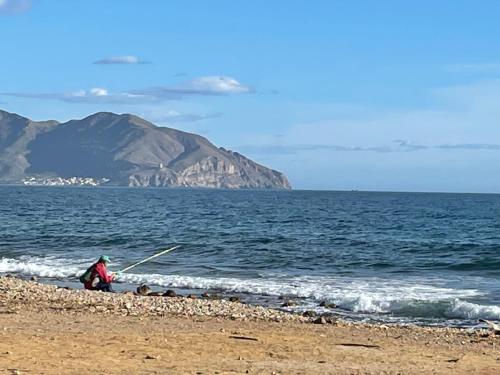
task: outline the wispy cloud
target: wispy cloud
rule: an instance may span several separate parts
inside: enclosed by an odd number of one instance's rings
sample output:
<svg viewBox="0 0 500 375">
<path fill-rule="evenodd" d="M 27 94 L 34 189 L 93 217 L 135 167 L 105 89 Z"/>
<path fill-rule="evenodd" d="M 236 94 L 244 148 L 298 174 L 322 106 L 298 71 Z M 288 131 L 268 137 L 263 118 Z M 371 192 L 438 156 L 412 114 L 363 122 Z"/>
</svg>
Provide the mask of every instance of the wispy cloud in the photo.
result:
<svg viewBox="0 0 500 375">
<path fill-rule="evenodd" d="M 193 113 L 182 113 L 172 110 L 158 116 L 152 115 L 146 115 L 151 121 L 161 123 L 170 123 L 191 122 L 195 122 L 208 119 L 217 118 L 221 117 L 224 114 L 220 113 L 197 114 Z"/>
<path fill-rule="evenodd" d="M 397 146 L 396 150 L 399 151 L 409 152 L 414 151 L 424 150 L 430 147 L 423 145 L 414 143 L 407 140 L 395 140 L 394 142 Z"/>
<path fill-rule="evenodd" d="M 277 144 L 273 145 L 245 145 L 234 148 L 243 152 L 254 154 L 271 155 L 284 155 L 297 154 L 303 152 L 321 151 L 342 152 L 372 152 L 385 153 L 395 151 L 391 146 L 372 146 L 368 147 L 356 146 L 331 145 L 321 144 L 309 144 L 287 145 L 282 145 Z"/>
<path fill-rule="evenodd" d="M 32 2 L 29 0 L 0 0 L 0 14 L 17 14 L 22 13 L 27 11 L 31 8 Z"/>
<path fill-rule="evenodd" d="M 254 92 L 254 88 L 243 84 L 231 77 L 225 76 L 205 76 L 186 81 L 178 85 L 168 86 L 162 86 L 132 91 L 134 93 L 145 95 L 149 95 L 157 97 L 170 96 L 173 94 L 180 95 L 222 95 L 241 94 Z"/>
<path fill-rule="evenodd" d="M 455 149 L 464 150 L 493 150 L 495 151 L 500 150 L 500 144 L 476 144 L 470 143 L 472 144 L 445 144 L 437 146 L 434 147 L 437 148 L 442 149 L 457 150 Z"/>
<path fill-rule="evenodd" d="M 126 55 L 122 56 L 114 56 L 95 61 L 94 64 L 107 65 L 111 65 L 116 64 L 121 65 L 148 64 L 152 63 L 151 62 L 143 60 L 135 56 L 131 55 Z"/>
<path fill-rule="evenodd" d="M 258 133 L 248 132 L 240 143 L 233 144 L 233 148 L 257 157 L 272 157 L 278 155 L 297 155 L 304 160 L 314 160 L 318 163 L 327 163 L 328 153 L 334 158 L 333 153 L 352 153 L 352 160 L 358 160 L 360 164 L 371 162 L 371 156 L 381 165 L 403 165 L 406 161 L 418 165 L 432 162 L 438 153 L 445 161 L 460 160 L 464 163 L 482 162 L 488 158 L 498 158 L 500 149 L 498 122 L 500 114 L 500 80 L 482 80 L 467 84 L 429 89 L 429 100 L 425 107 L 406 109 L 348 108 L 344 111 L 321 113 L 321 107 L 297 109 L 297 113 L 305 113 L 313 118 L 324 117 L 317 120 L 309 119 L 305 116 L 289 127 L 281 129 L 280 137 L 264 132 Z M 363 153 L 370 153 L 373 155 L 360 155 Z M 392 153 L 393 157 L 383 156 Z M 289 160 L 288 156 L 282 160 Z"/>
<path fill-rule="evenodd" d="M 360 152 L 391 153 L 414 152 L 435 149 L 447 150 L 496 151 L 500 151 L 500 144 L 453 144 L 427 145 L 415 144 L 407 141 L 397 140 L 390 145 L 364 146 L 351 146 L 337 145 L 315 144 L 307 144 L 285 145 L 281 144 L 255 145 L 245 145 L 234 148 L 250 154 L 265 155 L 287 155 L 298 154 L 304 152 L 326 151 L 335 152 Z"/>
<path fill-rule="evenodd" d="M 83 90 L 67 93 L 43 93 L 9 92 L 0 93 L 0 95 L 18 97 L 42 99 L 54 100 L 58 100 L 70 103 L 102 103 L 125 104 L 138 104 L 159 102 L 171 100 L 178 100 L 184 97 L 194 96 L 218 95 L 222 96 L 240 94 L 253 92 L 253 89 L 239 82 L 235 79 L 230 77 L 217 77 L 210 76 L 206 77 L 201 77 L 176 85 L 125 91 L 113 93 L 104 88 L 93 88 L 89 90 Z"/>
<path fill-rule="evenodd" d="M 3 93 L 2 95 L 25 98 L 57 100 L 69 103 L 100 104 L 98 103 L 115 104 L 139 104 L 150 103 L 156 101 L 155 98 L 127 93 L 111 93 L 107 90 L 103 88 L 93 88 L 89 90 L 80 90 L 75 92 L 67 93 Z"/>
</svg>

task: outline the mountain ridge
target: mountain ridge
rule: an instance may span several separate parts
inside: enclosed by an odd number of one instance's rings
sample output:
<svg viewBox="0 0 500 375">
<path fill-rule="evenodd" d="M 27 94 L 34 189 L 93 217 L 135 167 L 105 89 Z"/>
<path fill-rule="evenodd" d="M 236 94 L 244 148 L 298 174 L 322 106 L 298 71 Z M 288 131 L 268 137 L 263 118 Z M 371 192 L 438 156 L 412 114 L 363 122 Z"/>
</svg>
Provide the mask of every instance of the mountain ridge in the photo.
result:
<svg viewBox="0 0 500 375">
<path fill-rule="evenodd" d="M 59 122 L 53 120 L 43 121 L 33 121 L 20 115 L 0 110 L 0 183 L 22 183 L 23 179 L 34 176 L 80 177 L 105 178 L 113 185 L 129 186 L 183 187 L 236 188 L 259 189 L 292 189 L 284 174 L 261 165 L 238 153 L 213 145 L 206 137 L 171 128 L 159 127 L 148 121 L 132 114 L 117 114 L 110 112 L 98 112 L 78 120 Z"/>
</svg>

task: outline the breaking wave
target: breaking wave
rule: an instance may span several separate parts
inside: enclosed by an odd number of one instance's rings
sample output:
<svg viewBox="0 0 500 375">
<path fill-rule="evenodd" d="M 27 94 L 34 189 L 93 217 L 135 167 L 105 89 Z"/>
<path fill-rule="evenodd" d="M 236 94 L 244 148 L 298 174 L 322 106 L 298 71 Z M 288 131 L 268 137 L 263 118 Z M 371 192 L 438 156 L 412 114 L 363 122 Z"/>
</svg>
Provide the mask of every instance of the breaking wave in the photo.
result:
<svg viewBox="0 0 500 375">
<path fill-rule="evenodd" d="M 58 257 L 47 257 L 41 258 L 35 257 L 23 256 L 18 259 L 5 258 L 1 258 L 0 263 L 0 273 L 18 273 L 23 275 L 44 277 L 51 278 L 67 278 L 76 277 L 85 267 L 89 265 L 89 260 L 82 260 L 80 263 L 73 260 L 67 262 Z"/>
<path fill-rule="evenodd" d="M 297 310 L 318 306 L 319 301 L 328 301 L 336 304 L 340 309 L 354 313 L 379 314 L 383 320 L 384 315 L 419 318 L 461 319 L 468 320 L 481 318 L 490 319 L 500 319 L 500 306 L 477 304 L 466 300 L 483 296 L 482 292 L 476 289 L 457 289 L 441 286 L 434 280 L 400 280 L 376 278 L 321 277 L 317 276 L 288 277 L 284 275 L 268 275 L 264 277 L 244 279 L 221 277 L 195 277 L 176 275 L 126 273 L 122 275 L 118 281 L 122 283 L 133 284 L 145 283 L 163 287 L 190 289 L 217 290 L 227 293 L 246 293 L 256 295 L 279 296 L 287 296 L 291 298 L 300 298 L 303 304 L 296 307 Z M 93 261 L 89 259 L 64 261 L 56 257 L 48 257 L 42 258 L 24 256 L 18 259 L 2 258 L 0 262 L 0 273 L 18 273 L 23 275 L 65 279 L 75 278 Z"/>
</svg>

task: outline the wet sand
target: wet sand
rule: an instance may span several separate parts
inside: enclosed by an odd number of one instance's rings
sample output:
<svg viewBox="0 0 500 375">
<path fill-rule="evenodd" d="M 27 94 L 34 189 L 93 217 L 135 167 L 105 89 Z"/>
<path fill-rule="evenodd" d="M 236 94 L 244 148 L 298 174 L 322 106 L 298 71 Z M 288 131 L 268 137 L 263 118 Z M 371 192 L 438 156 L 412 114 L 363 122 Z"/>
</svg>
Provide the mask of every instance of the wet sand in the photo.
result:
<svg viewBox="0 0 500 375">
<path fill-rule="evenodd" d="M 268 311 L 226 301 L 203 301 L 184 298 L 138 297 L 131 295 L 107 295 L 97 292 L 72 291 L 19 280 L 0 277 L 0 374 L 237 374 L 241 373 L 262 374 L 500 374 L 500 337 L 484 331 L 399 327 L 353 324 L 337 321 L 330 324 L 312 324 L 310 319 L 280 312 Z M 203 314 L 209 306 L 210 315 Z"/>
</svg>

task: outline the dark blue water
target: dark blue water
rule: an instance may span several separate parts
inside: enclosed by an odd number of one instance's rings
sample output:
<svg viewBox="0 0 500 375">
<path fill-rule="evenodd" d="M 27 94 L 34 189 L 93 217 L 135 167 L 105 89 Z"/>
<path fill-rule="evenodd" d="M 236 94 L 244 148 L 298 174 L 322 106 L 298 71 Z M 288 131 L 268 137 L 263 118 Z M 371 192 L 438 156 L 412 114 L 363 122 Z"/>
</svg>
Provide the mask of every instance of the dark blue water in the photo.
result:
<svg viewBox="0 0 500 375">
<path fill-rule="evenodd" d="M 479 318 L 500 319 L 500 195 L 291 191 L 249 191 L 105 188 L 0 187 L 0 271 L 70 280 L 101 254 L 108 254 L 113 260 L 112 268 L 118 269 L 174 244 L 182 244 L 181 249 L 136 268 L 121 278 L 124 283 L 147 283 L 163 287 L 214 289 L 229 293 L 244 293 L 254 296 L 286 296 L 300 299 L 298 309 L 322 309 L 317 305 L 325 299 L 340 306 L 335 312 L 351 318 L 390 321 L 410 321 L 427 324 L 472 324 Z"/>
</svg>

